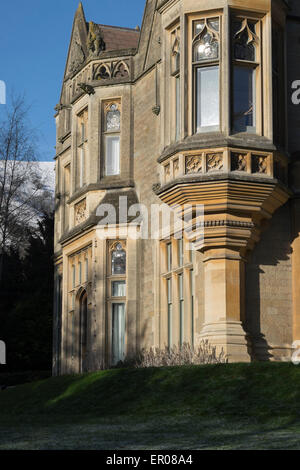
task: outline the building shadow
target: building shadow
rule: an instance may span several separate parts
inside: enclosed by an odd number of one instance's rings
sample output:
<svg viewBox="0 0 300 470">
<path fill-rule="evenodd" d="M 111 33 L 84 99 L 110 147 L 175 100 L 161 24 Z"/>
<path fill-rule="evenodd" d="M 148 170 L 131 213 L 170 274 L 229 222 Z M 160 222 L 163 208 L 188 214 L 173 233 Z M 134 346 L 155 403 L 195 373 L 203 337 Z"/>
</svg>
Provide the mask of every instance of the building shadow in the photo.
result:
<svg viewBox="0 0 300 470">
<path fill-rule="evenodd" d="M 251 344 L 251 360 L 266 361 L 277 358 L 273 352 L 274 348 L 270 345 L 270 340 L 276 336 L 280 336 L 280 327 L 283 315 L 287 315 L 292 319 L 292 312 L 283 311 L 282 302 L 278 293 L 283 287 L 285 280 L 290 281 L 285 284 L 286 292 L 283 297 L 292 311 L 292 294 L 291 290 L 292 276 L 292 265 L 291 256 L 292 250 L 291 209 L 289 201 L 275 213 L 272 219 L 265 224 L 261 238 L 246 264 L 246 311 L 245 328 Z M 290 325 L 287 324 L 285 333 L 292 341 L 292 323 L 290 319 Z M 275 336 L 273 330 L 277 331 Z M 267 330 L 268 341 L 266 338 Z"/>
</svg>

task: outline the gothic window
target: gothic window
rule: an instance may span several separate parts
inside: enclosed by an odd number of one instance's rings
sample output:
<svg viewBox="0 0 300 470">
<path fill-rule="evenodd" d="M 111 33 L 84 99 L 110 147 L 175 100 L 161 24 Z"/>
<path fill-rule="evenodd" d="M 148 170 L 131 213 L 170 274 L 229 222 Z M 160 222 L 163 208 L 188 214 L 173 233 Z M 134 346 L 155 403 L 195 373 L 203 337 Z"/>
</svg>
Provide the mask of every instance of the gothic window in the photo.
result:
<svg viewBox="0 0 300 470">
<path fill-rule="evenodd" d="M 120 139 L 121 121 L 120 102 L 112 102 L 114 103 L 109 103 L 105 106 L 104 115 L 104 125 L 105 129 L 104 134 L 105 162 L 105 176 L 111 176 L 120 174 Z"/>
<path fill-rule="evenodd" d="M 126 247 L 124 241 L 118 241 L 110 244 L 109 256 L 110 262 L 110 273 L 107 278 L 109 295 L 108 302 L 108 311 L 110 316 L 111 332 L 111 361 L 114 366 L 125 359 L 126 315 Z"/>
<path fill-rule="evenodd" d="M 193 26 L 193 57 L 194 79 L 194 113 L 195 117 L 194 124 L 195 132 L 203 132 L 218 130 L 220 123 L 219 63 L 220 57 L 220 17 L 208 18 L 194 21 Z"/>
<path fill-rule="evenodd" d="M 181 115 L 181 99 L 180 86 L 181 82 L 180 77 L 180 29 L 178 26 L 171 34 L 172 47 L 171 68 L 173 79 L 173 86 L 175 98 L 175 140 L 178 141 L 180 137 Z"/>
<path fill-rule="evenodd" d="M 126 252 L 123 247 L 122 243 L 117 243 L 114 247 L 111 254 L 111 269 L 112 275 L 125 275 L 126 273 Z"/>
<path fill-rule="evenodd" d="M 259 43 L 259 22 L 245 18 L 241 18 L 235 17 L 232 22 L 233 65 L 233 128 L 235 132 L 256 132 L 256 103 L 257 89 L 256 85 L 259 63 L 259 51 L 258 47 Z"/>
</svg>

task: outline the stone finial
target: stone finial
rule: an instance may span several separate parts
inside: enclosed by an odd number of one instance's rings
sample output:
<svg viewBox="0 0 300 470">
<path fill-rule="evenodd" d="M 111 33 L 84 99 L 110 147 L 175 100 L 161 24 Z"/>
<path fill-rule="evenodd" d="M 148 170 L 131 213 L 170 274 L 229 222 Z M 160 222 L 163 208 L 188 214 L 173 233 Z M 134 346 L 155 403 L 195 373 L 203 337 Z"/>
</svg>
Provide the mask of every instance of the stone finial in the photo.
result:
<svg viewBox="0 0 300 470">
<path fill-rule="evenodd" d="M 87 41 L 87 46 L 89 54 L 90 55 L 95 56 L 99 56 L 101 52 L 105 50 L 105 43 L 102 36 L 101 32 L 100 27 L 91 21 L 90 20 L 89 27 L 89 31 Z"/>
</svg>

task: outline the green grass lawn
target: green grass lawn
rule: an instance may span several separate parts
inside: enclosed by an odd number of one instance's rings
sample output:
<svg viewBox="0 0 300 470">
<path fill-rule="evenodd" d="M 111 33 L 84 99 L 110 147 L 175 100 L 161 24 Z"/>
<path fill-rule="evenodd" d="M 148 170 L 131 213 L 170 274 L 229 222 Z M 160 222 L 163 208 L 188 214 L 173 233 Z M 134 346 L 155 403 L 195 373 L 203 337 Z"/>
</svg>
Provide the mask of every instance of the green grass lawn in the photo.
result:
<svg viewBox="0 0 300 470">
<path fill-rule="evenodd" d="M 300 368 L 291 364 L 275 363 L 254 363 L 201 366 L 194 366 L 154 369 L 127 369 L 103 371 L 91 374 L 53 378 L 18 386 L 0 393 L 0 449 L 198 449 L 300 449 Z"/>
</svg>

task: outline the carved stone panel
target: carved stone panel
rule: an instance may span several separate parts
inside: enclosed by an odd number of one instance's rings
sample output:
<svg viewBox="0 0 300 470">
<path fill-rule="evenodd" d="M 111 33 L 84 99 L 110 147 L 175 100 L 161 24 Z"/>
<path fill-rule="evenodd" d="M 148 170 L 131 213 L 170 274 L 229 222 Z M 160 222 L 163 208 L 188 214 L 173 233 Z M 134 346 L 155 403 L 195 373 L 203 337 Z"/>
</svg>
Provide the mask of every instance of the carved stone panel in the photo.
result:
<svg viewBox="0 0 300 470">
<path fill-rule="evenodd" d="M 207 161 L 207 172 L 215 171 L 219 171 L 223 170 L 223 153 L 210 153 L 209 155 L 208 153 L 206 157 Z"/>
<path fill-rule="evenodd" d="M 202 172 L 203 164 L 203 159 L 202 155 L 188 155 L 190 156 L 186 156 L 185 163 L 185 168 L 186 174 L 189 174 L 198 173 Z"/>
<path fill-rule="evenodd" d="M 247 171 L 247 155 L 245 154 L 240 153 L 236 152 L 232 152 L 231 155 L 231 171 Z"/>
<path fill-rule="evenodd" d="M 179 159 L 177 159 L 173 161 L 173 173 L 175 178 L 177 178 L 179 175 Z"/>
<path fill-rule="evenodd" d="M 268 167 L 268 157 L 266 156 L 260 155 L 256 155 L 252 154 L 252 173 L 268 174 L 267 173 Z"/>
<path fill-rule="evenodd" d="M 165 180 L 168 181 L 170 180 L 170 175 L 171 169 L 170 164 L 167 164 L 165 167 Z"/>
<path fill-rule="evenodd" d="M 70 51 L 69 65 L 68 69 L 68 73 L 75 73 L 82 65 L 85 61 L 86 57 L 85 58 L 85 53 L 81 44 L 80 36 L 78 31 L 75 31 Z"/>
<path fill-rule="evenodd" d="M 86 202 L 86 198 L 75 205 L 75 225 L 78 225 L 85 221 L 87 218 L 87 213 Z"/>
</svg>

